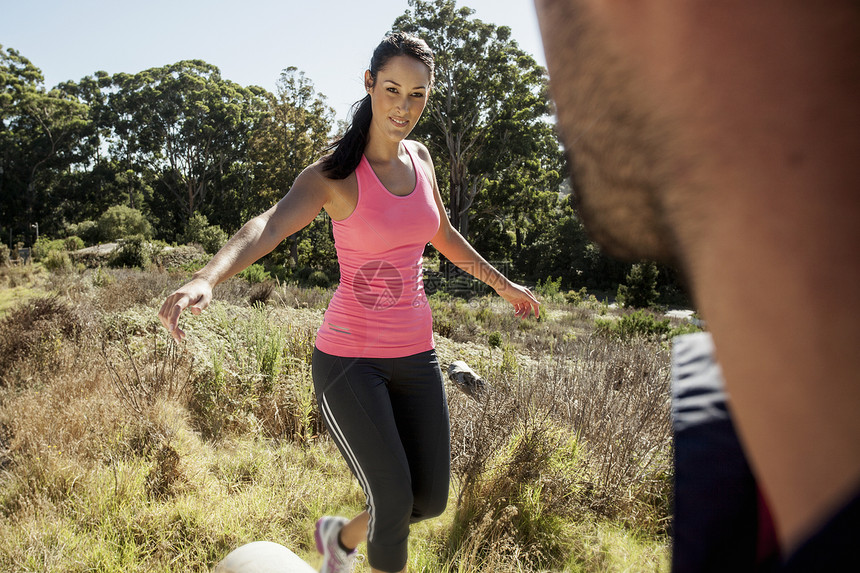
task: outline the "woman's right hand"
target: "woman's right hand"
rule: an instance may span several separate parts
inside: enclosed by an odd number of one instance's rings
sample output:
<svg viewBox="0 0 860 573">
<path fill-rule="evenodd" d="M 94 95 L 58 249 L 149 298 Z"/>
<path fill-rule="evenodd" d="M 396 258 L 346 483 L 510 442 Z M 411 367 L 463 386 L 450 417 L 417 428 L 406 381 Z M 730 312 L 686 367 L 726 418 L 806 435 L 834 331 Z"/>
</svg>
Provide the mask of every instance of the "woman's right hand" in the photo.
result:
<svg viewBox="0 0 860 573">
<path fill-rule="evenodd" d="M 198 315 L 211 303 L 213 286 L 208 281 L 202 278 L 195 278 L 184 285 L 167 297 L 158 314 L 159 318 L 164 326 L 175 340 L 179 343 L 185 336 L 185 332 L 178 327 L 179 316 L 184 309 L 190 306 L 191 314 Z"/>
</svg>

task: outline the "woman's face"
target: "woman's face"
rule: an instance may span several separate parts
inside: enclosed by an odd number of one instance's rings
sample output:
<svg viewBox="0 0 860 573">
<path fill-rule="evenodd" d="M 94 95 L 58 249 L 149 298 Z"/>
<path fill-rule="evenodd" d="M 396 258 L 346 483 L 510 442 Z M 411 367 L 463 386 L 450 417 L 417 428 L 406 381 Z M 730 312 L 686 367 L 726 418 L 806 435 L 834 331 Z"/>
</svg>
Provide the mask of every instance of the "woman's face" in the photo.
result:
<svg viewBox="0 0 860 573">
<path fill-rule="evenodd" d="M 378 71 L 375 84 L 371 85 L 373 81 L 368 70 L 365 74 L 366 91 L 371 95 L 373 119 L 371 125 L 371 133 L 398 142 L 405 139 L 417 123 L 426 105 L 430 86 L 430 71 L 425 64 L 410 56 L 402 55 L 391 58 L 385 66 Z"/>
</svg>

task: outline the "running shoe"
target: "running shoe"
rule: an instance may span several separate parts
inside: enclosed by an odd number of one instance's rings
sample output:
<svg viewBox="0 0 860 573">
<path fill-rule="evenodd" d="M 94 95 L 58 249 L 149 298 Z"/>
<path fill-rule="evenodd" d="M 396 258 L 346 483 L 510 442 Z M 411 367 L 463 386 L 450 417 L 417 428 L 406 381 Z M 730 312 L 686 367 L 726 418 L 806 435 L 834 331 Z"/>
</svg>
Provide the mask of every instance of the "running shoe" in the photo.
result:
<svg viewBox="0 0 860 573">
<path fill-rule="evenodd" d="M 315 531 L 315 538 L 317 550 L 323 557 L 320 573 L 347 573 L 353 571 L 357 550 L 348 553 L 342 549 L 338 541 L 339 533 L 348 520 L 344 517 L 324 516 L 317 521 Z"/>
</svg>

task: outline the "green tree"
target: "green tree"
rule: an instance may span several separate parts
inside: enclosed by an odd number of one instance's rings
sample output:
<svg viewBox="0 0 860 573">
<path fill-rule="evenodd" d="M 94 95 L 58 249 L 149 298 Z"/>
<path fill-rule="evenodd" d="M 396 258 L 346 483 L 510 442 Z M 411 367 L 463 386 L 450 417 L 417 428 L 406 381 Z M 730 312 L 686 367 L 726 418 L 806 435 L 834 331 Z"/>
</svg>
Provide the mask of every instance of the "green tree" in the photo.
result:
<svg viewBox="0 0 860 573">
<path fill-rule="evenodd" d="M 543 278 L 554 276 L 562 278 L 562 284 L 567 288 L 576 288 L 584 286 L 590 270 L 585 254 L 588 241 L 585 230 L 568 199 L 559 199 L 553 214 L 545 224 L 540 226 L 531 233 L 515 261 L 517 268 L 530 279 L 536 281 Z"/>
<path fill-rule="evenodd" d="M 534 227 L 527 236 L 522 249 L 514 260 L 515 267 L 532 281 L 561 276 L 563 288 L 578 289 L 584 287 L 592 291 L 615 292 L 630 271 L 631 265 L 612 258 L 602 251 L 590 239 L 572 204 L 570 194 L 559 198 L 549 217 Z"/>
<path fill-rule="evenodd" d="M 270 207 L 283 197 L 302 170 L 316 160 L 326 147 L 334 118 L 334 110 L 326 104 L 326 98 L 315 91 L 313 83 L 295 67 L 283 69 L 278 82 L 275 94 L 264 93 L 265 110 L 250 137 L 249 158 L 253 167 L 254 195 L 251 199 L 252 211 L 244 215 L 249 216 Z"/>
<path fill-rule="evenodd" d="M 512 233 L 514 243 L 522 243 L 524 231 L 535 221 L 537 212 L 550 212 L 562 178 L 562 155 L 551 124 L 546 71 L 511 38 L 511 30 L 473 18 L 474 10 L 457 6 L 454 0 L 410 0 L 408 10 L 394 22 L 393 29 L 414 33 L 428 41 L 436 56 L 436 82 L 424 118 L 414 132 L 434 150 L 440 189 L 446 195 L 452 223 L 464 236 L 469 236 L 471 215 L 483 219 L 482 230 L 495 226 Z"/>
<path fill-rule="evenodd" d="M 80 161 L 83 155 L 82 146 L 90 126 L 87 106 L 79 101 L 66 85 L 46 91 L 41 71 L 31 62 L 14 49 L 0 47 L 0 225 L 16 229 L 20 233 L 28 233 L 31 225 L 38 223 L 44 231 L 54 232 L 57 218 L 53 209 L 57 202 L 54 196 L 58 176 Z"/>
<path fill-rule="evenodd" d="M 113 76 L 113 91 L 109 98 L 114 133 L 113 152 L 136 171 L 141 169 L 156 175 L 153 183 L 153 212 L 158 213 L 160 227 L 171 235 L 179 233 L 194 212 L 205 207 L 220 193 L 235 192 L 237 196 L 247 196 L 250 177 L 246 170 L 246 151 L 248 136 L 259 114 L 259 98 L 264 91 L 260 88 L 245 88 L 221 78 L 219 68 L 199 60 L 192 60 L 150 69 L 133 75 L 122 73 Z M 210 220 L 219 225 L 218 213 L 209 211 Z"/>
<path fill-rule="evenodd" d="M 140 211 L 124 205 L 118 205 L 109 208 L 100 216 L 97 223 L 100 239 L 107 241 L 112 241 L 138 235 L 148 239 L 152 237 L 152 227 Z"/>
<path fill-rule="evenodd" d="M 86 76 L 76 83 L 68 81 L 60 86 L 87 107 L 90 124 L 88 131 L 82 135 L 80 161 L 76 168 L 63 174 L 58 186 L 58 215 L 67 225 L 95 219 L 110 206 L 120 204 L 147 212 L 146 198 L 150 191 L 136 172 L 111 155 L 109 148 L 113 135 L 113 114 L 108 104 L 108 100 L 112 85 L 112 78 L 107 72 L 99 71 L 91 76 Z"/>
<path fill-rule="evenodd" d="M 659 294 L 657 288 L 658 268 L 656 263 L 649 261 L 633 264 L 625 280 L 625 284 L 618 285 L 617 299 L 624 307 L 643 308 L 649 308 L 657 305 Z"/>
<path fill-rule="evenodd" d="M 503 146 L 506 150 L 499 153 L 513 155 L 508 163 L 502 163 L 501 167 L 478 193 L 472 205 L 470 228 L 471 240 L 478 250 L 491 259 L 516 261 L 521 258 L 524 248 L 549 226 L 557 224 L 557 205 L 561 199 L 558 190 L 563 181 L 561 156 L 555 134 L 549 124 L 544 123 L 527 133 L 519 133 L 525 140 L 520 142 L 517 153 L 510 153 L 511 146 Z"/>
<path fill-rule="evenodd" d="M 226 243 L 229 238 L 226 232 L 216 225 L 209 225 L 206 215 L 196 212 L 190 219 L 181 238 L 182 241 L 188 244 L 193 243 L 199 244 L 207 253 L 214 254 Z"/>
<path fill-rule="evenodd" d="M 251 135 L 248 154 L 253 176 L 253 191 L 246 201 L 247 210 L 242 217 L 247 218 L 267 209 L 279 201 L 289 189 L 302 170 L 317 159 L 328 144 L 328 136 L 333 124 L 334 110 L 326 104 L 325 97 L 315 91 L 313 83 L 296 67 L 289 67 L 282 71 L 275 94 L 266 93 L 266 110 Z M 299 246 L 304 230 L 286 238 L 291 267 L 299 264 Z M 324 237 L 328 230 L 328 220 L 324 217 L 316 217 L 307 233 L 311 237 Z M 318 251 L 328 253 L 328 249 L 316 244 Z M 274 259 L 279 258 L 281 252 L 275 252 Z"/>
</svg>

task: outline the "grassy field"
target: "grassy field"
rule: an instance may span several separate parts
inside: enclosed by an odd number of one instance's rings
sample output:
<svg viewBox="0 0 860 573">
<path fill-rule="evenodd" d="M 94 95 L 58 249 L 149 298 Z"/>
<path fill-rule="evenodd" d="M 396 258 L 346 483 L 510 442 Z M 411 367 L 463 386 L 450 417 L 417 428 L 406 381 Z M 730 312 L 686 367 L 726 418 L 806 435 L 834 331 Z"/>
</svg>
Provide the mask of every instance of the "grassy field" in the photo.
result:
<svg viewBox="0 0 860 573">
<path fill-rule="evenodd" d="M 264 539 L 283 543 L 316 565 L 312 527 L 321 514 L 357 514 L 365 498 L 324 430 L 314 399 L 309 371 L 313 338 L 331 291 L 271 283 L 255 284 L 234 278 L 216 289 L 216 302 L 202 316 L 186 316 L 187 342 L 172 344 L 154 314 L 164 296 L 188 278 L 184 272 L 92 269 L 50 273 L 37 267 L 0 267 L 0 571 L 78 572 L 209 571 L 220 558 L 242 543 Z M 669 416 L 667 330 L 683 325 L 640 314 L 634 317 L 579 294 L 546 293 L 543 318 L 520 323 L 498 298 L 433 296 L 437 349 L 442 365 L 463 359 L 483 376 L 492 389 L 478 402 L 447 383 L 452 430 L 453 481 L 448 508 L 444 515 L 412 527 L 409 572 L 668 571 L 672 447 Z"/>
</svg>

